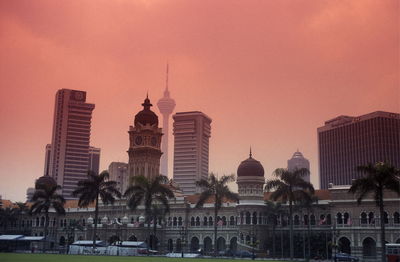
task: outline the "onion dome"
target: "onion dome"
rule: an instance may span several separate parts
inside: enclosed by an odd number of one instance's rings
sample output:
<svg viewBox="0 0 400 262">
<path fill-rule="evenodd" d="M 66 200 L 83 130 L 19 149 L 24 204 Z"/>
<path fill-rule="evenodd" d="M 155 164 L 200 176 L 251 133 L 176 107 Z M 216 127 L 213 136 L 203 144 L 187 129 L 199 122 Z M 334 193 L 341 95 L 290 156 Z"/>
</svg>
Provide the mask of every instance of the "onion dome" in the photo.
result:
<svg viewBox="0 0 400 262">
<path fill-rule="evenodd" d="M 158 117 L 154 112 L 150 110 L 150 108 L 152 105 L 149 100 L 147 96 L 142 105 L 144 108 L 143 110 L 136 114 L 134 122 L 135 126 L 139 123 L 143 125 L 149 124 L 152 125 L 156 124 L 158 127 Z"/>
<path fill-rule="evenodd" d="M 94 223 L 94 219 L 90 216 L 87 220 L 87 223 L 90 225 Z"/>
<path fill-rule="evenodd" d="M 35 189 L 46 187 L 52 188 L 51 187 L 57 186 L 57 182 L 52 177 L 45 175 L 47 176 L 43 176 L 37 179 L 35 183 Z"/>
<path fill-rule="evenodd" d="M 101 223 L 104 224 L 106 224 L 108 222 L 108 218 L 109 217 L 105 216 L 101 219 Z"/>
<path fill-rule="evenodd" d="M 250 151 L 249 158 L 243 161 L 242 161 L 237 170 L 237 173 L 238 177 L 251 176 L 255 176 L 264 177 L 264 169 L 261 163 L 253 158 L 252 157 L 251 149 Z"/>
</svg>

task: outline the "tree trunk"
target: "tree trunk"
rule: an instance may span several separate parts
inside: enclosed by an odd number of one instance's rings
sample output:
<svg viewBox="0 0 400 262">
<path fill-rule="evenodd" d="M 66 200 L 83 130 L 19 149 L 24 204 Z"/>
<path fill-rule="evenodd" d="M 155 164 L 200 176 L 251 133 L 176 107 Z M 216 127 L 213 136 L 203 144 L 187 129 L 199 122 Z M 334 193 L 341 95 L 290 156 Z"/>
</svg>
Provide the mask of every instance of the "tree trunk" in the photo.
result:
<svg viewBox="0 0 400 262">
<path fill-rule="evenodd" d="M 218 253 L 217 246 L 217 218 L 218 212 L 217 205 L 218 204 L 214 203 L 215 207 L 214 205 L 214 257 L 216 257 Z"/>
<path fill-rule="evenodd" d="M 290 237 L 290 260 L 293 260 L 294 256 L 293 243 L 293 222 L 292 220 L 293 212 L 292 208 L 293 209 L 292 205 L 293 205 L 291 198 L 289 201 L 289 217 L 290 233 L 289 239 Z"/>
<path fill-rule="evenodd" d="M 307 260 L 309 261 L 311 257 L 311 224 L 310 226 L 311 221 L 310 217 L 310 213 L 308 213 L 308 218 L 307 233 L 308 243 L 307 241 L 308 247 L 308 253 Z"/>
<path fill-rule="evenodd" d="M 149 257 L 150 251 L 149 253 L 150 247 L 150 241 L 151 237 L 150 222 L 148 218 L 147 223 L 147 229 L 148 235 L 147 246 L 147 250 L 148 250 L 147 254 Z"/>
<path fill-rule="evenodd" d="M 385 233 L 385 228 L 384 213 L 384 209 L 383 194 L 383 190 L 380 190 L 379 193 L 379 204 L 380 214 L 381 232 L 381 261 L 384 262 L 386 261 L 386 252 Z"/>
<path fill-rule="evenodd" d="M 45 239 L 43 249 L 43 254 L 48 243 L 48 231 L 49 219 L 49 215 L 48 210 L 46 210 L 45 217 L 46 221 L 45 219 L 45 224 L 44 233 Z"/>
<path fill-rule="evenodd" d="M 153 220 L 153 249 L 156 250 L 156 238 L 157 222 L 156 217 L 154 217 Z"/>
<path fill-rule="evenodd" d="M 272 250 L 272 257 L 275 258 L 275 225 L 273 225 L 273 230 L 272 228 L 273 232 L 273 236 L 272 247 L 273 245 Z"/>
<path fill-rule="evenodd" d="M 93 254 L 94 252 L 94 251 L 96 247 L 96 236 L 98 220 L 98 205 L 99 199 L 99 195 L 98 191 L 96 196 L 95 211 L 94 227 L 93 234 Z"/>
</svg>

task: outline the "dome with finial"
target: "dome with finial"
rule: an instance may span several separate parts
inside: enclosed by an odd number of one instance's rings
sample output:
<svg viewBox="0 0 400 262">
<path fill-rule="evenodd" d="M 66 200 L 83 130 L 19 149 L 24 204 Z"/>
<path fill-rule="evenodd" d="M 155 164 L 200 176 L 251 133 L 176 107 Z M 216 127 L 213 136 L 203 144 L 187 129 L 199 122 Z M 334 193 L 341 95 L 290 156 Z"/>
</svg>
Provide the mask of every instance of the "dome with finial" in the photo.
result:
<svg viewBox="0 0 400 262">
<path fill-rule="evenodd" d="M 136 114 L 134 122 L 135 126 L 139 123 L 143 125 L 149 124 L 152 125 L 157 125 L 158 127 L 158 117 L 154 112 L 150 110 L 150 108 L 152 105 L 149 100 L 148 96 L 147 96 L 142 105 L 144 108 L 144 109 Z"/>
<path fill-rule="evenodd" d="M 249 176 L 255 176 L 264 177 L 264 169 L 261 163 L 252 157 L 252 153 L 250 148 L 250 151 L 249 158 L 243 161 L 242 161 L 237 170 L 237 175 L 238 177 Z"/>
<path fill-rule="evenodd" d="M 51 187 L 57 186 L 57 182 L 51 177 L 47 175 L 46 175 L 37 179 L 35 183 L 35 189 L 46 187 L 52 188 Z"/>
</svg>

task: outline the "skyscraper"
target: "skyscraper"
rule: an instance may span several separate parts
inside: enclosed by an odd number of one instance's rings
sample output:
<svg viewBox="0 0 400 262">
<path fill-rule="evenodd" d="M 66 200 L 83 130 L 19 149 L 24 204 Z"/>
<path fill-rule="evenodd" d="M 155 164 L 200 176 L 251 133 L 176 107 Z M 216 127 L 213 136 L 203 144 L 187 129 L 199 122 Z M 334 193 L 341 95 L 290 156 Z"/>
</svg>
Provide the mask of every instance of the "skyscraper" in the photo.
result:
<svg viewBox="0 0 400 262">
<path fill-rule="evenodd" d="M 97 174 L 99 173 L 100 157 L 101 149 L 99 148 L 94 147 L 90 146 L 89 149 L 89 154 L 88 169 L 95 172 Z"/>
<path fill-rule="evenodd" d="M 161 158 L 161 163 L 160 167 L 161 171 L 161 175 L 168 176 L 168 149 L 169 127 L 169 118 L 173 111 L 175 107 L 175 102 L 171 97 L 170 99 L 170 94 L 168 88 L 168 65 L 167 63 L 166 84 L 166 88 L 164 92 L 164 96 L 158 101 L 157 105 L 163 117 L 163 124 L 162 128 L 163 130 L 164 136 L 162 140 L 161 151 L 162 149 L 163 154 Z"/>
<path fill-rule="evenodd" d="M 173 116 L 174 122 L 173 126 L 174 142 L 174 169 L 173 178 L 185 195 L 195 194 L 195 193 L 199 192 L 199 188 L 197 188 L 195 182 L 201 179 L 207 179 L 209 166 L 209 140 L 211 133 L 211 118 L 199 111 L 194 111 L 190 112 L 178 112 Z"/>
<path fill-rule="evenodd" d="M 71 194 L 77 186 L 77 181 L 81 180 L 86 178 L 89 162 L 89 149 L 92 111 L 95 107 L 94 104 L 86 103 L 86 92 L 82 91 L 66 89 L 57 90 L 56 97 L 54 115 L 49 170 L 48 175 L 54 178 L 57 182 L 57 184 L 62 186 L 62 195 L 66 198 L 72 198 Z"/>
<path fill-rule="evenodd" d="M 111 162 L 108 168 L 108 171 L 110 176 L 110 180 L 116 181 L 117 183 L 117 189 L 122 193 L 124 193 L 127 187 L 129 181 L 128 180 L 128 164 L 123 162 Z"/>
<path fill-rule="evenodd" d="M 291 171 L 295 170 L 296 169 L 306 168 L 306 169 L 310 170 L 310 165 L 309 160 L 304 157 L 302 153 L 297 150 L 293 155 L 291 159 L 288 160 L 288 170 Z M 305 176 L 307 177 L 303 177 L 304 180 L 308 182 L 310 182 L 310 175 Z"/>
<path fill-rule="evenodd" d="M 357 117 L 343 116 L 339 116 L 331 120 L 326 121 L 323 127 L 318 128 L 319 166 L 320 185 L 321 189 L 326 189 L 330 183 L 337 185 L 350 185 L 353 179 L 359 178 L 362 174 L 356 171 L 357 166 L 383 161 L 388 162 L 398 168 L 400 167 L 400 114 L 378 111 Z"/>
<path fill-rule="evenodd" d="M 132 176 L 144 176 L 148 179 L 153 179 L 154 177 L 159 175 L 160 159 L 162 153 L 160 147 L 161 143 L 162 131 L 158 126 L 158 117 L 150 108 L 152 105 L 147 97 L 142 105 L 144 109 L 135 115 L 134 126 L 130 126 L 128 133 L 129 133 L 129 142 L 128 156 L 129 154 L 128 170 L 129 176 L 128 181 L 131 181 Z"/>
</svg>

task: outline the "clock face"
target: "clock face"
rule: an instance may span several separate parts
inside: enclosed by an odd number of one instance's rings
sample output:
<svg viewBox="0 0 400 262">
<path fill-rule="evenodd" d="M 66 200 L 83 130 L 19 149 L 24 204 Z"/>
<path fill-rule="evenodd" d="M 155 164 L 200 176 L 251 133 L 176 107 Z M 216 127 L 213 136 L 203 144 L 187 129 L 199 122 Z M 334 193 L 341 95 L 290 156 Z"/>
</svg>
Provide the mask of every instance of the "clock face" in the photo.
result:
<svg viewBox="0 0 400 262">
<path fill-rule="evenodd" d="M 137 136 L 135 139 L 135 144 L 137 145 L 141 145 L 143 140 L 141 136 Z"/>
<path fill-rule="evenodd" d="M 151 142 L 152 146 L 156 146 L 157 144 L 157 138 L 156 137 L 152 137 L 151 140 Z"/>
</svg>

